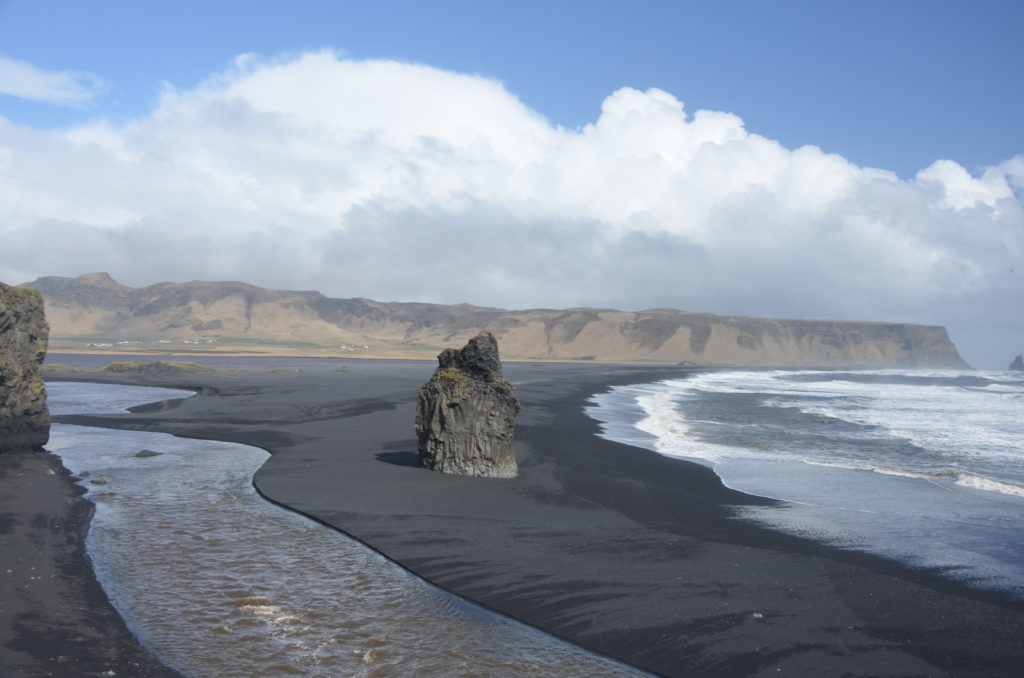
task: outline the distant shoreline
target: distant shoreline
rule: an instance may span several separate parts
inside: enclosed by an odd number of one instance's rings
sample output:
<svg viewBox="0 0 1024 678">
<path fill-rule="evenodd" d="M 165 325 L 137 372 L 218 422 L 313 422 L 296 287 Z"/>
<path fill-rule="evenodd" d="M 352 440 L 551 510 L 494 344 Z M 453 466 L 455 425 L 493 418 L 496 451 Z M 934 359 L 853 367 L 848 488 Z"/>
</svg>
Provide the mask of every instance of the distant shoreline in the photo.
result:
<svg viewBox="0 0 1024 678">
<path fill-rule="evenodd" d="M 121 348 L 110 350 L 99 348 L 89 348 L 79 349 L 59 347 L 52 350 L 52 356 L 67 355 L 83 355 L 110 356 L 113 360 L 135 357 L 160 358 L 205 357 L 295 358 L 316 359 L 379 360 L 414 361 L 435 360 L 439 349 L 432 349 L 421 351 L 410 351 L 404 355 L 367 351 L 356 353 L 335 353 L 282 349 L 264 351 L 246 351 L 228 348 L 224 349 L 148 349 L 128 350 Z M 554 363 L 673 367 L 676 363 L 647 360 L 631 362 L 552 358 L 516 358 L 502 359 L 505 363 Z M 686 365 L 690 367 L 719 367 L 711 365 Z M 52 358 L 48 354 L 47 361 Z"/>
<path fill-rule="evenodd" d="M 662 308 L 628 311 L 605 308 L 538 308 L 514 310 L 477 306 L 332 298 L 313 291 L 270 290 L 241 282 L 192 281 L 185 283 L 161 283 L 138 288 L 122 285 L 103 272 L 73 277 L 45 276 L 23 286 L 42 292 L 51 329 L 51 347 L 55 352 L 93 348 L 146 353 L 153 351 L 187 355 L 209 350 L 248 355 L 328 355 L 338 357 L 431 358 L 452 344 L 460 345 L 482 329 L 494 332 L 506 360 L 679 365 L 785 365 L 967 367 L 943 326 L 901 322 L 807 318 L 773 318 L 715 314 Z"/>
<path fill-rule="evenodd" d="M 360 353 L 328 354 L 299 351 L 264 352 L 208 349 L 173 351 L 158 349 L 148 349 L 136 351 L 92 349 L 77 349 L 57 348 L 47 355 L 44 368 L 60 364 L 59 355 L 109 357 L 111 361 L 139 359 L 144 358 L 148 361 L 181 358 L 226 358 L 336 360 L 413 362 L 435 362 L 438 352 L 434 351 L 400 356 L 392 354 Z M 927 370 L 941 369 L 957 371 L 975 371 L 974 367 L 951 368 L 845 365 L 786 365 L 708 364 L 660 362 L 648 359 L 632 362 L 593 360 L 575 360 L 559 358 L 502 358 L 502 364 L 527 364 L 576 365 L 583 366 L 694 370 L 745 370 L 758 371 L 781 370 L 837 371 L 846 370 L 922 369 Z"/>
</svg>

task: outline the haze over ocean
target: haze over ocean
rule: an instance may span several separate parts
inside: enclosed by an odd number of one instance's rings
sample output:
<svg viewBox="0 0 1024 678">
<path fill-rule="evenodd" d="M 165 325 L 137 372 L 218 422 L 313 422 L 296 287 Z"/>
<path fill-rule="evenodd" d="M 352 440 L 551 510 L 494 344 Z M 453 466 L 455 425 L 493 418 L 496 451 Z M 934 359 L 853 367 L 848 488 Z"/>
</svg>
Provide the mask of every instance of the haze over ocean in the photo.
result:
<svg viewBox="0 0 1024 678">
<path fill-rule="evenodd" d="M 164 281 L 237 279 L 272 288 L 319 290 L 331 296 L 513 307 L 660 307 L 738 315 L 914 322 L 947 326 L 968 363 L 1002 369 L 1024 348 L 1022 257 L 1024 250 L 1024 133 L 1020 127 L 1023 6 L 1018 2 L 713 3 L 648 2 L 640 7 L 578 2 L 481 7 L 469 2 L 293 3 L 286 14 L 270 3 L 78 3 L 8 0 L 0 6 L 0 278 L 18 284 L 38 277 L 104 271 L 133 287 Z"/>
</svg>

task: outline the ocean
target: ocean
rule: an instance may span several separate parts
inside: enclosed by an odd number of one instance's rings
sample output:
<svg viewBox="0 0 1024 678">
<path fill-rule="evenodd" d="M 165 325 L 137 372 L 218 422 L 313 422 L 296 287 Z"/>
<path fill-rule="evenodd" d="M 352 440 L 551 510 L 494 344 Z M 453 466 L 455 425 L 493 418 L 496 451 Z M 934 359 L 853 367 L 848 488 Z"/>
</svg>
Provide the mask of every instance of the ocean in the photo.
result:
<svg viewBox="0 0 1024 678">
<path fill-rule="evenodd" d="M 461 676 L 639 676 L 647 674 L 589 652 L 434 587 L 347 536 L 262 499 L 252 487 L 252 476 L 269 456 L 264 450 L 239 444 L 178 438 L 167 434 L 54 424 L 47 448 L 61 456 L 65 466 L 78 476 L 97 509 L 87 537 L 87 548 L 101 585 L 140 642 L 163 661 L 190 678 L 320 677 Z M 185 391 L 56 381 L 47 385 L 53 414 L 119 413 L 132 405 L 189 396 Z"/>
<path fill-rule="evenodd" d="M 781 501 L 777 506 L 734 507 L 734 518 L 842 547 L 879 555 L 983 589 L 998 590 L 1024 600 L 1024 375 L 1012 372 L 879 370 L 875 371 L 739 370 L 697 372 L 687 378 L 617 387 L 592 397 L 585 411 L 601 423 L 603 437 L 712 468 L 729 488 Z"/>
</svg>

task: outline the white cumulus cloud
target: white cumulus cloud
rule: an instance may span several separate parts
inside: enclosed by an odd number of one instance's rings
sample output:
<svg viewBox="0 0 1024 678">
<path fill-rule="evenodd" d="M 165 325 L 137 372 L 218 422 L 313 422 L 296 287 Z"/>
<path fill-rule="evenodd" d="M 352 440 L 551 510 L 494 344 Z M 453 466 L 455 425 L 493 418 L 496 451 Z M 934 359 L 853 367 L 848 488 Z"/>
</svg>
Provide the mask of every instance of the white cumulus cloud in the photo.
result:
<svg viewBox="0 0 1024 678">
<path fill-rule="evenodd" d="M 595 107 L 595 121 L 575 131 L 554 126 L 492 79 L 392 61 L 353 61 L 326 51 L 277 60 L 248 55 L 193 89 L 167 89 L 149 114 L 118 126 L 99 121 L 63 131 L 38 131 L 0 120 L 0 280 L 20 282 L 42 275 L 73 275 L 102 269 L 129 284 L 195 279 L 239 279 L 270 287 L 319 290 L 332 295 L 521 307 L 593 305 L 632 308 L 666 307 L 751 315 L 916 321 L 998 332 L 1021 341 L 1024 155 L 974 174 L 951 160 L 939 160 L 909 181 L 881 169 L 864 168 L 814 146 L 791 149 L 747 130 L 741 118 L 731 113 L 688 109 L 668 91 L 621 88 Z"/>
<path fill-rule="evenodd" d="M 79 106 L 90 101 L 104 89 L 105 85 L 102 79 L 91 73 L 79 71 L 53 71 L 42 69 L 28 62 L 0 55 L 0 93 L 28 99 L 60 105 Z"/>
</svg>

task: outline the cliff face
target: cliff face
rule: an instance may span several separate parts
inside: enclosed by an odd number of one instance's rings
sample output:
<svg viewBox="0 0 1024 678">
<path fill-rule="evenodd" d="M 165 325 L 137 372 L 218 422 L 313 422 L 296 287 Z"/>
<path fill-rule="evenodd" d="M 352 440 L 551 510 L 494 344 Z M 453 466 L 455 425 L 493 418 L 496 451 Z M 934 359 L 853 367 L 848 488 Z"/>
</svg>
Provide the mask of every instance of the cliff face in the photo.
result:
<svg viewBox="0 0 1024 678">
<path fill-rule="evenodd" d="M 102 273 L 74 278 L 44 277 L 26 286 L 42 291 L 54 336 L 98 340 L 216 339 L 222 341 L 307 342 L 321 346 L 366 345 L 384 354 L 417 357 L 435 355 L 442 346 L 463 343 L 483 329 L 495 334 L 507 358 L 629 362 L 642 361 L 725 366 L 966 367 L 943 327 L 895 323 L 770 319 L 691 313 L 666 308 L 634 312 L 587 308 L 561 310 L 539 309 L 511 311 L 461 304 L 383 303 L 365 299 L 332 299 L 315 292 L 273 291 L 235 282 L 164 283 L 142 288 L 123 287 Z"/>
<path fill-rule="evenodd" d="M 520 408 L 515 388 L 503 378 L 496 340 L 491 332 L 481 332 L 460 350 L 446 349 L 438 356 L 439 365 L 430 379 L 419 391 L 415 423 L 421 467 L 451 474 L 504 478 L 515 477 L 518 471 L 513 449 L 514 422 Z"/>
<path fill-rule="evenodd" d="M 40 366 L 46 354 L 48 330 L 45 318 L 42 296 L 36 291 L 13 287 L 0 283 L 0 451 L 29 447 L 40 447 L 48 441 L 50 417 L 46 404 L 46 393 L 40 370 Z"/>
</svg>

